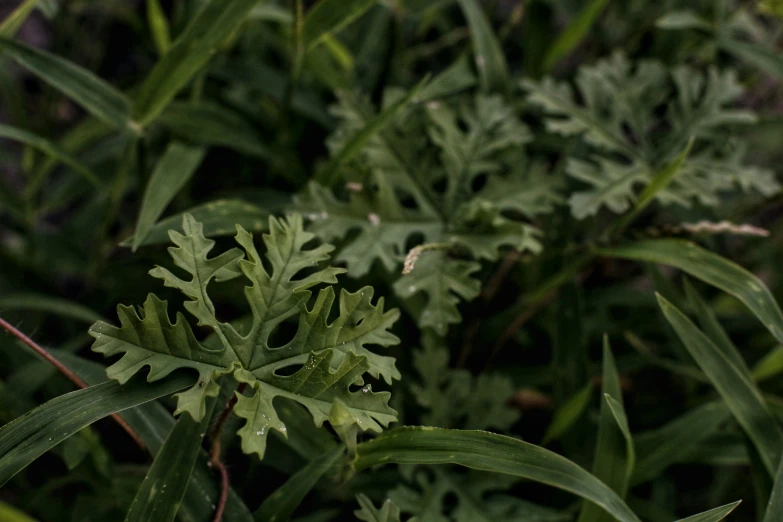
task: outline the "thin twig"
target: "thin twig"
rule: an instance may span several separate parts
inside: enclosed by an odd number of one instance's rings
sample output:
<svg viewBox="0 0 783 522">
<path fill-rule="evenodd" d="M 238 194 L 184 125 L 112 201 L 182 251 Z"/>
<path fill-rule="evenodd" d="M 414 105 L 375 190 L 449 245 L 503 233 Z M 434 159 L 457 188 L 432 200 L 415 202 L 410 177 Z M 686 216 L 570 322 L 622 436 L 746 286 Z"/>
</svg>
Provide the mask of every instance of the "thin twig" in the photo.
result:
<svg viewBox="0 0 783 522">
<path fill-rule="evenodd" d="M 238 399 L 236 394 L 232 394 L 232 396 L 227 402 L 217 421 L 216 422 L 211 435 L 212 444 L 210 452 L 210 465 L 218 470 L 220 475 L 221 485 L 219 498 L 217 503 L 213 522 L 221 522 L 226 505 L 229 487 L 229 477 L 227 469 L 221 458 L 221 434 L 222 428 Z M 246 384 L 241 382 L 237 388 L 237 393 L 243 393 Z"/>
<path fill-rule="evenodd" d="M 34 341 L 5 320 L 0 317 L 0 326 L 8 332 L 26 345 L 43 358 L 62 374 L 77 386 L 82 389 L 89 387 L 85 382 L 43 348 L 36 343 Z M 139 436 L 122 417 L 117 414 L 110 415 L 128 434 L 141 449 L 147 451 L 147 446 Z"/>
</svg>

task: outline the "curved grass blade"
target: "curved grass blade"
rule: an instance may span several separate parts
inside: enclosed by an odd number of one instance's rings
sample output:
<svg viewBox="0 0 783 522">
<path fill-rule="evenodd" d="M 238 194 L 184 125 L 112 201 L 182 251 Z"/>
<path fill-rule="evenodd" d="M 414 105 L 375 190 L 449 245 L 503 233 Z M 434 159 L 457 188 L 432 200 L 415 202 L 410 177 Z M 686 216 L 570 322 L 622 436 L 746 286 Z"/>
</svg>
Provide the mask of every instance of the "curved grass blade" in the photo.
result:
<svg viewBox="0 0 783 522">
<path fill-rule="evenodd" d="M 312 7 L 305 15 L 302 30 L 302 46 L 306 52 L 317 46 L 329 36 L 336 33 L 359 17 L 378 0 L 321 0 Z"/>
<path fill-rule="evenodd" d="M 161 56 L 165 55 L 171 43 L 169 24 L 165 14 L 158 0 L 147 0 L 146 5 L 146 12 L 148 24 L 158 53 Z"/>
<path fill-rule="evenodd" d="M 727 421 L 730 417 L 730 412 L 722 401 L 715 401 L 695 408 L 662 427 L 655 430 L 637 435 L 635 443 L 639 457 L 631 481 L 631 485 L 639 484 L 655 478 L 671 465 L 685 459 L 694 452 L 700 449 L 704 441 L 717 431 L 720 425 Z"/>
<path fill-rule="evenodd" d="M 761 280 L 753 274 L 731 261 L 704 249 L 689 241 L 674 239 L 658 239 L 641 241 L 614 248 L 599 249 L 595 252 L 599 255 L 664 264 L 677 268 L 736 297 L 754 313 L 769 330 L 778 341 L 783 342 L 783 314 L 773 296 Z"/>
<path fill-rule="evenodd" d="M 54 143 L 42 137 L 28 131 L 8 125 L 0 124 L 0 138 L 5 138 L 20 142 L 35 148 L 70 167 L 86 179 L 95 186 L 100 186 L 101 183 L 97 176 L 86 166 Z M 39 186 L 27 188 L 28 194 L 35 194 L 44 178 L 33 177 Z"/>
<path fill-rule="evenodd" d="M 125 95 L 89 71 L 62 58 L 15 41 L 0 37 L 0 51 L 53 87 L 72 99 L 97 118 L 121 129 L 129 128 L 134 130 L 138 127 L 130 120 L 130 102 Z"/>
<path fill-rule="evenodd" d="M 122 385 L 112 381 L 69 393 L 51 400 L 0 428 L 0 486 L 44 453 L 83 428 L 111 414 L 166 396 L 193 385 L 194 379 L 192 375 L 183 373 L 150 384 L 139 378 Z"/>
<path fill-rule="evenodd" d="M 145 238 L 166 207 L 193 175 L 203 159 L 205 152 L 202 148 L 189 146 L 175 141 L 170 143 L 163 156 L 158 162 L 145 190 L 137 223 L 132 248 L 135 251 Z"/>
<path fill-rule="evenodd" d="M 615 399 L 610 394 L 605 394 L 605 399 L 618 426 L 625 439 L 626 451 L 626 461 L 624 481 L 624 488 L 623 493 L 625 493 L 635 465 L 635 452 L 632 435 L 629 426 L 628 421 L 622 403 Z"/>
<path fill-rule="evenodd" d="M 289 520 L 294 511 L 308 493 L 325 473 L 330 470 L 344 453 L 344 446 L 338 446 L 314 459 L 291 477 L 265 500 L 254 514 L 254 521 L 259 522 L 275 521 L 282 522 Z"/>
<path fill-rule="evenodd" d="M 552 421 L 548 427 L 541 444 L 546 445 L 552 440 L 558 439 L 572 427 L 575 422 L 579 419 L 586 409 L 590 402 L 593 387 L 590 382 L 578 392 L 570 398 L 556 411 Z"/>
<path fill-rule="evenodd" d="M 170 432 L 163 446 L 156 455 L 154 461 L 136 495 L 125 518 L 125 522 L 145 522 L 151 520 L 158 522 L 169 522 L 174 521 L 191 479 L 191 475 L 200 449 L 204 434 L 208 427 L 216 401 L 212 399 L 207 407 L 207 413 L 200 422 L 194 421 L 191 416 L 182 415 Z"/>
<path fill-rule="evenodd" d="M 558 37 L 546 53 L 542 66 L 543 72 L 548 72 L 563 58 L 570 54 L 572 50 L 578 46 L 587 35 L 590 29 L 608 4 L 609 0 L 591 0 L 562 33 Z"/>
<path fill-rule="evenodd" d="M 746 374 L 735 366 L 725 354 L 681 312 L 664 298 L 659 295 L 658 300 L 663 313 L 697 363 L 718 391 L 731 412 L 753 442 L 765 467 L 770 474 L 774 474 L 783 453 L 783 434 L 775 419 L 769 411 L 760 392 Z"/>
<path fill-rule="evenodd" d="M 15 8 L 0 24 L 0 36 L 11 38 L 13 37 L 38 4 L 40 0 L 25 0 Z"/>
<path fill-rule="evenodd" d="M 736 502 L 719 507 L 678 521 L 676 522 L 718 522 L 727 516 L 739 505 L 741 501 L 736 501 Z"/>
<path fill-rule="evenodd" d="M 600 410 L 599 425 L 592 472 L 595 477 L 604 483 L 621 497 L 625 496 L 628 486 L 629 478 L 625 475 L 630 461 L 630 456 L 624 446 L 623 435 L 613 414 L 610 403 L 602 400 Z M 618 398 L 622 402 L 622 392 L 618 373 L 609 342 L 608 337 L 604 335 L 602 379 L 602 394 Z M 606 513 L 593 503 L 585 502 L 582 507 L 578 522 L 593 522 L 607 519 Z"/>
<path fill-rule="evenodd" d="M 101 315 L 95 312 L 89 308 L 78 303 L 64 299 L 38 294 L 26 293 L 24 294 L 14 294 L 0 297 L 0 310 L 21 310 L 36 311 L 50 313 L 90 324 L 103 319 Z"/>
<path fill-rule="evenodd" d="M 357 445 L 358 457 L 354 466 L 359 470 L 385 463 L 434 464 L 456 464 L 470 468 L 512 475 L 547 484 L 576 494 L 596 504 L 611 514 L 620 522 L 640 522 L 620 497 L 606 485 L 581 467 L 563 457 L 543 448 L 512 438 L 483 431 L 442 429 L 429 427 L 402 427 L 387 431 L 371 441 Z"/>
<path fill-rule="evenodd" d="M 752 373 L 752 377 L 757 383 L 769 379 L 778 375 L 783 371 L 783 345 L 778 345 L 767 353 L 754 367 Z"/>
<path fill-rule="evenodd" d="M 463 13 L 469 24 L 472 42 L 474 48 L 475 58 L 483 90 L 504 92 L 508 87 L 508 67 L 499 42 L 479 3 L 475 0 L 458 0 Z"/>
<path fill-rule="evenodd" d="M 0 501 L 0 520 L 7 522 L 37 522 L 36 520 L 30 517 L 26 514 L 16 509 L 12 506 L 4 502 Z"/>
<path fill-rule="evenodd" d="M 142 84 L 135 101 L 133 113 L 139 124 L 145 126 L 154 120 L 210 59 L 221 42 L 239 27 L 251 9 L 257 4 L 259 0 L 210 0 L 202 7 L 193 20 L 173 43 L 166 54 L 158 61 Z"/>
<path fill-rule="evenodd" d="M 782 458 L 777 470 L 771 495 L 767 505 L 763 522 L 778 522 L 783 520 L 783 460 Z"/>
</svg>

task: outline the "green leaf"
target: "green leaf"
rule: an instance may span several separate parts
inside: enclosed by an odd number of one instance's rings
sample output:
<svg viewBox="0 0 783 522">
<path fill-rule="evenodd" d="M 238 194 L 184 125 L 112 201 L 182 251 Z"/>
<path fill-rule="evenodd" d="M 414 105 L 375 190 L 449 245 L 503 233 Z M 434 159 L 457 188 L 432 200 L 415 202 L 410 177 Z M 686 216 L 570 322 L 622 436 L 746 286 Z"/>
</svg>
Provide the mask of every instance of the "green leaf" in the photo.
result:
<svg viewBox="0 0 783 522">
<path fill-rule="evenodd" d="M 239 27 L 251 9 L 257 4 L 257 0 L 209 0 L 199 11 L 195 17 L 173 43 L 166 54 L 157 62 L 142 84 L 136 97 L 133 112 L 136 120 L 140 125 L 145 126 L 154 121 L 157 117 L 174 98 L 207 63 L 223 40 Z"/>
<path fill-rule="evenodd" d="M 213 237 L 230 235 L 236 232 L 235 224 L 256 231 L 264 230 L 269 216 L 268 212 L 257 206 L 242 200 L 226 199 L 210 202 L 191 208 L 185 212 L 174 215 L 159 221 L 153 225 L 139 246 L 160 244 L 169 242 L 169 230 L 182 231 L 182 222 L 185 214 L 190 214 L 203 225 L 205 237 Z M 131 236 L 121 243 L 124 246 L 131 246 L 134 236 Z"/>
<path fill-rule="evenodd" d="M 357 494 L 357 501 L 360 505 L 360 509 L 354 512 L 357 519 L 366 522 L 400 522 L 400 509 L 389 499 L 385 500 L 380 509 L 375 508 L 371 500 L 365 494 Z"/>
<path fill-rule="evenodd" d="M 601 401 L 597 439 L 593 462 L 593 474 L 597 479 L 602 481 L 621 497 L 625 497 L 629 484 L 628 468 L 633 466 L 633 457 L 629 451 L 629 444 L 623 440 L 625 435 L 615 416 L 609 400 Z M 622 402 L 622 391 L 615 362 L 607 336 L 604 336 L 602 381 L 602 395 L 616 397 Z M 594 522 L 608 519 L 606 513 L 593 503 L 587 502 L 582 505 L 578 522 Z"/>
<path fill-rule="evenodd" d="M 757 382 L 767 380 L 776 376 L 783 372 L 783 346 L 778 345 L 767 353 L 754 367 L 752 373 L 753 379 Z"/>
<path fill-rule="evenodd" d="M 321 478 L 325 474 L 334 466 L 343 455 L 345 450 L 344 446 L 339 446 L 324 453 L 306 465 L 268 496 L 254 514 L 254 519 L 258 522 L 276 521 L 283 522 L 287 521 L 305 497 Z"/>
<path fill-rule="evenodd" d="M 692 11 L 688 10 L 678 10 L 667 13 L 656 20 L 655 24 L 658 28 L 667 30 L 700 29 L 710 31 L 713 27 L 709 22 Z"/>
<path fill-rule="evenodd" d="M 508 75 L 508 67 L 498 39 L 482 9 L 481 5 L 475 0 L 458 0 L 463 13 L 469 25 L 476 63 L 481 80 L 482 88 L 486 91 L 494 91 L 503 92 L 507 90 L 509 84 Z"/>
<path fill-rule="evenodd" d="M 376 3 L 376 0 L 322 0 L 314 5 L 305 15 L 302 30 L 302 45 L 306 52 L 316 47 L 328 37 L 335 34 L 355 20 Z"/>
<path fill-rule="evenodd" d="M 741 501 L 739 501 L 723 506 L 677 521 L 678 522 L 718 522 L 727 516 L 739 505 Z"/>
<path fill-rule="evenodd" d="M 543 60 L 542 69 L 549 72 L 561 59 L 565 57 L 584 40 L 591 28 L 605 8 L 609 0 L 591 0 L 568 26 L 558 37 L 548 50 Z"/>
<path fill-rule="evenodd" d="M 783 453 L 783 433 L 768 409 L 760 392 L 744 372 L 735 366 L 727 356 L 680 311 L 659 295 L 658 300 L 664 314 L 690 353 L 718 391 L 733 415 L 753 442 L 765 467 L 770 474 L 774 474 Z"/>
<path fill-rule="evenodd" d="M 635 485 L 652 480 L 673 464 L 685 460 L 693 453 L 699 450 L 710 436 L 716 433 L 719 427 L 729 419 L 731 414 L 722 401 L 708 403 L 693 409 L 658 429 L 638 434 L 635 440 L 635 445 L 639 456 L 631 481 L 631 485 Z"/>
<path fill-rule="evenodd" d="M 740 59 L 780 80 L 783 79 L 783 58 L 775 49 L 752 43 L 748 43 L 733 39 L 719 39 L 718 42 L 722 50 Z"/>
<path fill-rule="evenodd" d="M 36 7 L 40 0 L 23 0 L 0 24 L 0 36 L 8 38 L 13 38 L 16 33 L 25 21 Z"/>
<path fill-rule="evenodd" d="M 605 394 L 606 401 L 609 405 L 612 414 L 625 439 L 626 451 L 626 467 L 624 481 L 625 490 L 626 490 L 634 469 L 636 456 L 632 436 L 624 410 L 622 403 L 616 400 L 610 394 Z"/>
<path fill-rule="evenodd" d="M 136 130 L 137 126 L 130 118 L 130 102 L 125 95 L 89 71 L 73 63 L 52 54 L 28 46 L 19 42 L 0 37 L 0 51 L 53 87 L 72 99 L 97 118 L 118 128 Z"/>
<path fill-rule="evenodd" d="M 421 101 L 430 101 L 451 96 L 471 88 L 477 83 L 477 79 L 471 69 L 466 55 L 463 55 L 445 70 L 436 76 L 420 93 L 418 97 Z"/>
<path fill-rule="evenodd" d="M 783 342 L 783 314 L 771 293 L 760 279 L 740 266 L 718 255 L 701 248 L 692 242 L 678 239 L 658 239 L 656 240 L 645 240 L 614 248 L 598 249 L 596 253 L 600 255 L 668 265 L 684 271 L 690 275 L 722 290 L 734 296 L 746 305 L 762 322 L 778 341 Z"/>
<path fill-rule="evenodd" d="M 593 384 L 589 383 L 578 392 L 566 401 L 557 409 L 551 422 L 548 427 L 541 444 L 546 445 L 553 440 L 559 439 L 564 434 L 577 422 L 587 408 L 592 397 Z"/>
<path fill-rule="evenodd" d="M 263 455 L 268 434 L 272 427 L 284 435 L 287 429 L 278 417 L 272 401 L 277 397 L 285 397 L 305 405 L 319 427 L 328 418 L 335 401 L 341 401 L 361 429 L 378 431 L 396 419 L 394 410 L 388 406 L 389 392 L 372 393 L 370 384 L 353 393 L 348 387 L 364 384 L 364 373 L 390 382 L 399 376 L 392 358 L 370 352 L 364 345 L 392 346 L 400 340 L 388 331 L 399 315 L 397 310 L 383 312 L 384 298 L 372 305 L 373 289 L 367 286 L 354 293 L 341 290 L 338 317 L 328 321 L 336 295 L 331 285 L 319 291 L 310 309 L 307 305 L 315 285 L 335 283 L 341 269 L 323 268 L 300 279 L 293 279 L 300 271 L 327 260 L 334 247 L 324 244 L 306 251 L 303 247 L 315 237 L 303 230 L 302 216 L 294 215 L 286 220 L 270 219 L 270 232 L 264 235 L 267 262 L 273 271 L 267 272 L 250 234 L 239 226 L 235 238 L 245 251 L 234 248 L 214 258 L 207 258 L 215 242 L 204 238 L 202 225 L 186 214 L 183 220 L 184 235 L 171 230 L 170 237 L 177 246 L 168 249 L 177 266 L 192 276 L 188 282 L 160 266 L 149 273 L 189 297 L 184 306 L 198 321 L 198 325 L 214 330 L 218 347 L 206 346 L 198 341 L 181 313 L 172 325 L 165 303 L 150 293 L 140 315 L 133 307 L 118 306 L 120 329 L 99 321 L 89 331 L 96 339 L 92 349 L 107 356 L 124 355 L 106 371 L 109 377 L 124 382 L 144 367 L 149 365 L 148 381 L 158 380 L 177 368 L 190 368 L 199 372 L 199 380 L 193 388 L 178 395 L 177 413 L 186 411 L 197 421 L 204 416 L 206 398 L 218 394 L 217 378 L 230 373 L 240 382 L 248 384 L 251 395 L 238 394 L 234 412 L 248 421 L 239 431 L 244 452 Z M 253 284 L 244 291 L 252 312 L 251 321 L 239 330 L 217 318 L 207 288 L 211 280 L 224 281 L 243 275 Z M 298 326 L 292 339 L 280 347 L 269 346 L 271 335 L 284 320 L 297 318 Z M 281 375 L 276 372 L 289 366 L 297 370 L 292 375 Z"/>
<path fill-rule="evenodd" d="M 205 152 L 202 148 L 190 147 L 173 140 L 169 145 L 157 164 L 145 189 L 137 222 L 132 247 L 134 251 L 142 244 L 152 227 L 164 211 L 166 207 L 193 175 L 203 159 Z"/>
<path fill-rule="evenodd" d="M 3 520 L 5 522 L 37 522 L 36 520 L 30 517 L 22 511 L 16 509 L 12 506 L 4 502 L 0 501 L 0 520 Z"/>
<path fill-rule="evenodd" d="M 154 42 L 159 55 L 165 55 L 171 43 L 169 24 L 165 14 L 158 0 L 147 0 L 146 5 L 146 12 L 148 25 Z"/>
<path fill-rule="evenodd" d="M 158 522 L 170 522 L 174 520 L 191 480 L 191 475 L 200 449 L 204 434 L 208 430 L 211 413 L 216 401 L 212 400 L 207 413 L 199 423 L 188 416 L 181 417 L 174 426 L 162 447 L 157 453 L 154 460 L 133 500 L 125 519 L 126 522 L 145 522 L 151 520 Z"/>
<path fill-rule="evenodd" d="M 403 427 L 388 431 L 372 440 L 358 445 L 358 458 L 354 467 L 359 471 L 375 465 L 388 463 L 427 464 L 456 464 L 470 468 L 512 475 L 547 484 L 571 492 L 599 505 L 621 522 L 640 522 L 619 496 L 597 478 L 567 459 L 541 447 L 508 437 L 480 431 L 449 430 L 427 427 Z"/>
<path fill-rule="evenodd" d="M 783 519 L 783 460 L 782 458 L 774 478 L 773 489 L 768 503 L 766 509 L 763 522 L 775 522 Z"/>
<path fill-rule="evenodd" d="M 318 173 L 317 180 L 327 186 L 333 186 L 337 181 L 341 165 L 355 156 L 362 150 L 369 140 L 390 123 L 411 104 L 415 102 L 417 96 L 427 84 L 429 77 L 427 76 L 411 89 L 406 95 L 366 122 L 363 128 L 344 143 L 341 149 L 333 155 L 326 167 Z"/>
<path fill-rule="evenodd" d="M 5 310 L 21 310 L 36 311 L 53 314 L 91 324 L 102 319 L 101 315 L 89 308 L 78 303 L 65 299 L 38 294 L 28 293 L 23 293 L 19 294 L 13 294 L 0 297 L 0 309 Z"/>
<path fill-rule="evenodd" d="M 153 400 L 159 397 L 167 396 L 192 384 L 193 376 L 179 373 L 169 379 L 159 381 L 153 384 L 147 384 L 140 378 L 124 384 L 108 382 L 66 394 L 51 400 L 0 428 L 0 486 L 44 453 L 83 428 L 109 415 Z"/>
</svg>

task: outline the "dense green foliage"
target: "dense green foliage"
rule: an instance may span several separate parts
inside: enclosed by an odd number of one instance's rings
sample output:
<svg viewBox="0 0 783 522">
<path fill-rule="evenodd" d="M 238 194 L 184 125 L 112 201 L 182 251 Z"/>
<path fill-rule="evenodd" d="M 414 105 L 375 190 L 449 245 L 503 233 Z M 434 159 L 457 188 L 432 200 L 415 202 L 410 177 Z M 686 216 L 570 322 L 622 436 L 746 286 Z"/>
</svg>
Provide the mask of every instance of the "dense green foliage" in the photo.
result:
<svg viewBox="0 0 783 522">
<path fill-rule="evenodd" d="M 0 445 L 0 521 L 181 521 L 550 522 L 783 521 L 783 341 L 780 153 L 783 53 L 777 51 L 783 6 L 779 1 L 435 0 L 80 0 L 23 0 L 0 12 L 0 319 Z"/>
</svg>

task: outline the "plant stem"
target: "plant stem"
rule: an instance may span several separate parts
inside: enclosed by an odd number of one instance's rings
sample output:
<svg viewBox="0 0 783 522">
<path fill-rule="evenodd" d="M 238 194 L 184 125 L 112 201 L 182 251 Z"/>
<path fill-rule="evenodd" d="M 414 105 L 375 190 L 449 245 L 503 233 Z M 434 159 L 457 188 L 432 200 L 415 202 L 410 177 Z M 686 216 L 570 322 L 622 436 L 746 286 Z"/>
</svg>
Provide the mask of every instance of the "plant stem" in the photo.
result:
<svg viewBox="0 0 783 522">
<path fill-rule="evenodd" d="M 84 381 L 44 349 L 27 336 L 5 320 L 0 317 L 0 326 L 30 348 L 44 359 L 78 387 L 84 389 L 89 386 Z M 146 445 L 125 420 L 117 414 L 110 415 L 128 434 L 141 449 L 147 451 Z"/>
<path fill-rule="evenodd" d="M 220 440 L 222 428 L 238 399 L 236 394 L 232 394 L 232 397 L 228 400 L 215 425 L 211 433 L 212 445 L 210 451 L 210 465 L 216 468 L 220 474 L 221 484 L 220 493 L 213 520 L 213 522 L 221 522 L 225 508 L 227 500 L 229 485 L 229 477 L 227 469 L 225 465 L 221 460 L 221 444 Z M 241 394 L 244 390 L 246 384 L 241 382 L 237 388 L 237 392 Z"/>
</svg>

